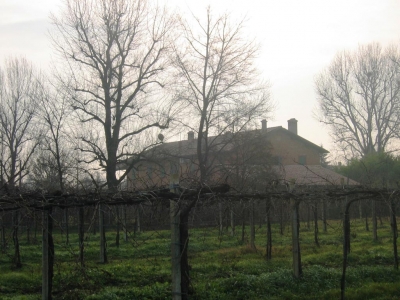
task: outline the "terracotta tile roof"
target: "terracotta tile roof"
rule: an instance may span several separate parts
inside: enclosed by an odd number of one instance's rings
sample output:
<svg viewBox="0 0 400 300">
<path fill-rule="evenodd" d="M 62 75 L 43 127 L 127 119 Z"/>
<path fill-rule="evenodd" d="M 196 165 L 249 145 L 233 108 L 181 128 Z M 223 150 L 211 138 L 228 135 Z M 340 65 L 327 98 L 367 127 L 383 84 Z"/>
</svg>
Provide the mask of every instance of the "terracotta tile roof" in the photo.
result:
<svg viewBox="0 0 400 300">
<path fill-rule="evenodd" d="M 341 185 L 343 180 L 345 185 L 359 185 L 359 183 L 353 180 L 348 178 L 320 165 L 287 165 L 283 166 L 274 166 L 273 168 L 277 175 L 279 180 L 284 181 L 290 181 L 291 179 L 295 179 L 296 185 Z"/>
</svg>

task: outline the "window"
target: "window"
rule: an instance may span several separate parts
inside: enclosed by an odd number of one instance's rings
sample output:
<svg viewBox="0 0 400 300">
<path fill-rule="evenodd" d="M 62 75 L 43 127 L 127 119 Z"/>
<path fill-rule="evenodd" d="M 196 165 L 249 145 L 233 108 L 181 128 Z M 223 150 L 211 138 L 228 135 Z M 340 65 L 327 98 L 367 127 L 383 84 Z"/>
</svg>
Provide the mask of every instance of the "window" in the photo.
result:
<svg viewBox="0 0 400 300">
<path fill-rule="evenodd" d="M 298 163 L 302 165 L 306 165 L 306 156 L 304 155 L 300 155 L 298 161 Z"/>
<path fill-rule="evenodd" d="M 164 178 L 166 176 L 166 172 L 164 166 L 160 166 L 160 174 L 161 178 Z"/>
<path fill-rule="evenodd" d="M 278 155 L 277 156 L 273 156 L 272 159 L 272 165 L 281 165 L 282 163 L 282 157 Z"/>
<path fill-rule="evenodd" d="M 178 167 L 175 163 L 171 162 L 170 165 L 170 172 L 171 176 L 173 174 L 178 174 Z"/>
<path fill-rule="evenodd" d="M 152 177 L 152 173 L 153 169 L 152 171 L 152 166 L 148 166 L 147 169 L 147 175 L 150 180 Z"/>
</svg>

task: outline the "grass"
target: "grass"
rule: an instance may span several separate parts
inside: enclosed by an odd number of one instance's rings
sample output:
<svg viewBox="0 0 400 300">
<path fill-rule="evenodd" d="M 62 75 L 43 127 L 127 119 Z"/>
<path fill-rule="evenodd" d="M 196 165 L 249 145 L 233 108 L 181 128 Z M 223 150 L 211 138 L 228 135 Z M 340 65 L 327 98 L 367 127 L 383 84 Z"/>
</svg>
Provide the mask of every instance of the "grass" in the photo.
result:
<svg viewBox="0 0 400 300">
<path fill-rule="evenodd" d="M 303 275 L 300 279 L 293 278 L 291 268 L 291 236 L 288 229 L 280 236 L 278 225 L 273 225 L 273 234 L 272 261 L 265 261 L 265 243 L 266 237 L 265 226 L 256 229 L 256 252 L 240 242 L 239 237 L 231 237 L 228 233 L 219 236 L 216 228 L 191 229 L 190 233 L 189 256 L 194 294 L 191 299 L 334 299 L 340 298 L 340 283 L 342 260 L 341 223 L 332 221 L 327 233 L 320 232 L 319 236 L 320 248 L 314 244 L 313 230 L 308 230 L 303 223 L 300 231 Z M 78 262 L 78 242 L 76 233 L 70 234 L 70 244 L 66 245 L 64 236 L 58 233 L 54 234 L 55 250 L 54 283 L 53 294 L 55 299 L 171 299 L 170 250 L 169 230 L 163 231 L 150 231 L 131 237 L 128 242 L 121 241 L 119 249 L 115 245 L 115 232 L 107 232 L 108 255 L 109 263 L 104 265 L 98 263 L 98 235 L 87 234 L 85 245 L 85 267 L 81 268 Z M 390 224 L 386 222 L 378 228 L 379 241 L 372 242 L 372 233 L 364 230 L 363 222 L 353 221 L 351 231 L 352 236 L 346 285 L 346 299 L 400 299 L 400 272 L 394 269 L 391 242 Z M 23 265 L 22 269 L 15 269 L 12 264 L 12 246 L 0 255 L 0 299 L 41 299 L 41 243 L 29 244 L 21 237 L 21 257 Z M 238 236 L 242 228 L 236 227 Z"/>
</svg>

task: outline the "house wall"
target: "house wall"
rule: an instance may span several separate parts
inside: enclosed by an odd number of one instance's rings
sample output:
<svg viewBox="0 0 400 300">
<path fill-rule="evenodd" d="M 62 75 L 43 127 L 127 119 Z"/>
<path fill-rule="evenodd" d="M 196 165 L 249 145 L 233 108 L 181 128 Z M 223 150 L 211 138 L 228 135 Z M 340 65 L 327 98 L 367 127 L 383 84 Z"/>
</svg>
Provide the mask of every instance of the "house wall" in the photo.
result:
<svg viewBox="0 0 400 300">
<path fill-rule="evenodd" d="M 131 172 L 128 177 L 128 189 L 147 189 L 164 186 L 169 186 L 171 179 L 171 174 L 178 174 L 181 186 L 191 186 L 190 182 L 195 182 L 198 177 L 198 171 L 196 159 L 173 158 L 157 163 L 142 163 L 136 170 Z M 277 130 L 268 133 L 266 141 L 272 146 L 267 146 L 272 158 L 272 164 L 289 165 L 299 164 L 314 165 L 320 165 L 320 153 L 315 149 L 292 134 L 288 134 L 285 130 Z M 241 155 L 233 151 L 231 154 L 226 153 L 223 155 L 224 159 L 224 164 L 229 165 L 235 161 L 235 155 Z M 219 179 L 227 177 L 227 173 L 222 174 L 217 169 L 213 176 L 213 182 L 217 183 Z M 216 159 L 217 164 L 222 162 Z"/>
<path fill-rule="evenodd" d="M 291 165 L 300 163 L 304 164 L 301 160 L 300 156 L 305 157 L 305 165 L 320 165 L 320 153 L 313 149 L 307 145 L 301 142 L 294 136 L 287 134 L 279 134 L 279 132 L 275 133 L 271 132 L 269 135 L 269 140 L 272 146 L 271 153 L 272 157 L 280 157 L 279 164 L 286 165 Z"/>
</svg>

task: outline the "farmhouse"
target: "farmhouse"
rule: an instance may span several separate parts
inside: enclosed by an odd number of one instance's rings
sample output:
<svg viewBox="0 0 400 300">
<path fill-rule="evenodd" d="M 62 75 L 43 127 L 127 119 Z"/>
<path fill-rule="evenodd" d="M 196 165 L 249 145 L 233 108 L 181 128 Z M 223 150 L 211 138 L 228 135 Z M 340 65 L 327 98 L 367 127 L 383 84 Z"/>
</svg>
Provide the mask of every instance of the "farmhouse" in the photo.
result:
<svg viewBox="0 0 400 300">
<path fill-rule="evenodd" d="M 300 185 L 343 184 L 342 176 L 322 166 L 321 161 L 322 154 L 330 153 L 325 149 L 298 135 L 297 130 L 297 120 L 293 118 L 288 121 L 287 129 L 281 126 L 267 128 L 267 120 L 262 120 L 260 129 L 233 133 L 231 132 L 209 137 L 203 145 L 208 145 L 202 150 L 208 158 L 207 172 L 209 182 L 214 184 L 225 182 L 241 190 L 245 187 L 255 189 L 261 188 L 267 184 L 274 182 L 294 181 Z M 146 152 L 146 160 L 137 166 L 128 176 L 128 189 L 138 189 L 168 186 L 172 183 L 184 186 L 195 185 L 199 177 L 199 169 L 197 155 L 197 139 L 193 131 L 189 131 L 185 140 L 163 143 Z M 349 184 L 356 184 L 354 181 Z"/>
</svg>

